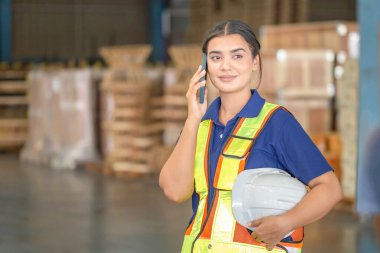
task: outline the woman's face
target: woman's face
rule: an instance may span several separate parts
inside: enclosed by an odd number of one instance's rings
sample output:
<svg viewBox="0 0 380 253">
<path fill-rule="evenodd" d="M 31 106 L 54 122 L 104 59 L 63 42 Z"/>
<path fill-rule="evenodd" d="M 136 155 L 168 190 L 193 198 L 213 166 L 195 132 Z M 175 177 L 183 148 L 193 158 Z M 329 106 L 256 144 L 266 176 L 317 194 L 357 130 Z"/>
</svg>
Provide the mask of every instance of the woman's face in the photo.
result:
<svg viewBox="0 0 380 253">
<path fill-rule="evenodd" d="M 228 35 L 214 38 L 209 41 L 208 48 L 208 58 L 207 60 L 208 76 L 217 89 L 222 93 L 230 93 L 239 91 L 250 88 L 251 79 L 253 72 L 258 70 L 259 63 L 258 62 L 258 57 L 253 58 L 252 52 L 248 44 L 243 37 L 237 34 Z"/>
</svg>

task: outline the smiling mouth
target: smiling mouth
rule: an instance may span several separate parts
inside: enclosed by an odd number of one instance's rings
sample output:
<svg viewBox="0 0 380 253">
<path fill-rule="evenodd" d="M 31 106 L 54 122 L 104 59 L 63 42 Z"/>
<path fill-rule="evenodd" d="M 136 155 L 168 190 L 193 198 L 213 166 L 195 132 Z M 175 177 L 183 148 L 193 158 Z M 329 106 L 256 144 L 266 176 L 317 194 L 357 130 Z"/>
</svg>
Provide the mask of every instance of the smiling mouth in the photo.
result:
<svg viewBox="0 0 380 253">
<path fill-rule="evenodd" d="M 224 82 L 229 82 L 233 81 L 236 77 L 237 76 L 220 76 L 219 79 Z"/>
</svg>

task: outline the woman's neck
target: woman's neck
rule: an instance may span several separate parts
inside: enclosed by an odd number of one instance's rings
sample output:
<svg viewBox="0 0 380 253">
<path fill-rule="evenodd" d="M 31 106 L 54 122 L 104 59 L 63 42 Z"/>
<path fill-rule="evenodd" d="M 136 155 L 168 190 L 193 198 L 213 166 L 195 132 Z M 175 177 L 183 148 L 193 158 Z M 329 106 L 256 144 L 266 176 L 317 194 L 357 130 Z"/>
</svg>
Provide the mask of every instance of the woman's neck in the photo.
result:
<svg viewBox="0 0 380 253">
<path fill-rule="evenodd" d="M 221 100 L 221 104 L 219 112 L 219 121 L 224 125 L 238 113 L 239 113 L 249 100 L 251 96 L 251 91 L 246 89 L 240 92 L 236 93 L 225 93 L 220 95 Z"/>
</svg>

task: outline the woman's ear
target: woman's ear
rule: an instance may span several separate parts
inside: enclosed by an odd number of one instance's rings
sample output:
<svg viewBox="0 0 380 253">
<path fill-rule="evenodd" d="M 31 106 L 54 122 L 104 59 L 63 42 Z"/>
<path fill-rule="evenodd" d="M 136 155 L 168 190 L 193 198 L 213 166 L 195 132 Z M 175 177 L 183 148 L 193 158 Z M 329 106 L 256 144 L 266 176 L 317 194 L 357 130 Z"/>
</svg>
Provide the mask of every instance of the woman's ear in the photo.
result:
<svg viewBox="0 0 380 253">
<path fill-rule="evenodd" d="M 253 69 L 251 76 L 250 82 L 251 86 L 250 84 L 251 89 L 257 89 L 257 88 L 259 85 L 259 72 L 254 70 Z"/>
<path fill-rule="evenodd" d="M 252 71 L 255 72 L 259 70 L 260 63 L 260 59 L 259 55 L 256 55 L 253 59 L 252 67 Z"/>
</svg>

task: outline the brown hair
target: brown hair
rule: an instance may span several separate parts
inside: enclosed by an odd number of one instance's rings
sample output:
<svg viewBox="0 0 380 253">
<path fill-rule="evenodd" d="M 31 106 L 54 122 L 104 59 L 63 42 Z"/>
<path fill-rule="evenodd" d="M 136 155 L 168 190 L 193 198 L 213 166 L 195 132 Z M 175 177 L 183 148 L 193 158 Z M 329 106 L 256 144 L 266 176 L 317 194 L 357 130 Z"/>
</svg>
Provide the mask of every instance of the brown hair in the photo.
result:
<svg viewBox="0 0 380 253">
<path fill-rule="evenodd" d="M 207 53 L 208 45 L 209 41 L 214 38 L 227 35 L 237 34 L 243 37 L 248 44 L 251 50 L 253 58 L 258 55 L 259 59 L 259 64 L 260 68 L 259 73 L 259 83 L 257 89 L 259 88 L 261 82 L 262 74 L 262 68 L 260 52 L 260 44 L 251 28 L 243 22 L 238 20 L 224 20 L 214 25 L 207 33 L 203 41 L 202 50 L 205 53 Z"/>
</svg>

